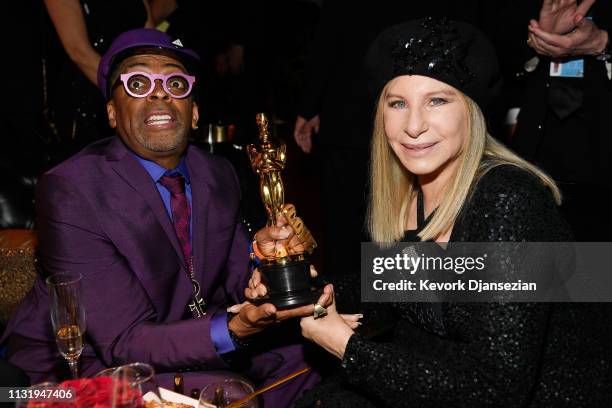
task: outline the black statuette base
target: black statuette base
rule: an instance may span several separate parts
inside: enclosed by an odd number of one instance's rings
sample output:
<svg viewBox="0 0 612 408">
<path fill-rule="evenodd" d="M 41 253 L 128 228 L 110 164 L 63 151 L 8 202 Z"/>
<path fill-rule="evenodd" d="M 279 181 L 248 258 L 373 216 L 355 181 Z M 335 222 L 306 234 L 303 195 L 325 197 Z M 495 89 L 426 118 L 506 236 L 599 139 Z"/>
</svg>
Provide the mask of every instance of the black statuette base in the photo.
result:
<svg viewBox="0 0 612 408">
<path fill-rule="evenodd" d="M 307 260 L 302 260 L 280 265 L 260 265 L 260 270 L 262 274 L 262 281 L 266 286 L 268 290 L 267 296 L 252 300 L 256 304 L 271 303 L 279 309 L 290 309 L 309 304 L 314 304 L 321 294 L 323 289 L 313 287 L 310 275 L 310 262 Z"/>
</svg>

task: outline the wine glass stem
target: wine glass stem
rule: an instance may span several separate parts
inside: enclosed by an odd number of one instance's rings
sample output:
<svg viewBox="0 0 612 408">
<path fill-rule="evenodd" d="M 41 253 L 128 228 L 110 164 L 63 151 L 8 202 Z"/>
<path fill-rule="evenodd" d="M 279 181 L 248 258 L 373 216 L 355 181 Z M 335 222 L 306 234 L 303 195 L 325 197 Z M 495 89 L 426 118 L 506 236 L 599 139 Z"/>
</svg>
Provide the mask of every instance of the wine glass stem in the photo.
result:
<svg viewBox="0 0 612 408">
<path fill-rule="evenodd" d="M 71 372 L 72 378 L 73 379 L 78 379 L 78 364 L 77 366 L 78 360 L 68 359 L 68 364 Z"/>
</svg>

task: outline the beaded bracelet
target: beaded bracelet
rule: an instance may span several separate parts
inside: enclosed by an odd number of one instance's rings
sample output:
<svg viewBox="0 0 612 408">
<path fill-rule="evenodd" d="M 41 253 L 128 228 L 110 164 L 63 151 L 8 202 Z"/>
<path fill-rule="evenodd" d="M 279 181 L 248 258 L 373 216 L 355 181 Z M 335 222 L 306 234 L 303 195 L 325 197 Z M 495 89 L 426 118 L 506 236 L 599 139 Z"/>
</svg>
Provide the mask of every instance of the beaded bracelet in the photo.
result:
<svg viewBox="0 0 612 408">
<path fill-rule="evenodd" d="M 246 338 L 241 338 L 236 335 L 229 327 L 229 323 L 232 318 L 237 314 L 229 311 L 227 313 L 227 319 L 228 331 L 230 338 L 236 347 L 237 350 L 244 350 L 248 348 L 250 344 L 250 341 Z"/>
</svg>

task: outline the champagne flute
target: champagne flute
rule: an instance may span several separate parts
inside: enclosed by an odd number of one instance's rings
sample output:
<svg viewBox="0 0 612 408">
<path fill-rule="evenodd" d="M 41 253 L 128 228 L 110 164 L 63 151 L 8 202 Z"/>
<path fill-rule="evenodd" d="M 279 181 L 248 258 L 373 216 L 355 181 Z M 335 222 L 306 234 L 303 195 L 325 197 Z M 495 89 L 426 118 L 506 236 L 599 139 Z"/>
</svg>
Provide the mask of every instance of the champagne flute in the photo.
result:
<svg viewBox="0 0 612 408">
<path fill-rule="evenodd" d="M 52 275 L 46 281 L 48 289 L 50 301 L 50 312 L 52 325 L 55 335 L 57 345 L 60 352 L 68 363 L 73 380 L 78 378 L 78 361 L 83 349 L 83 337 L 86 328 L 85 323 L 85 312 L 81 300 L 81 281 L 82 277 L 80 273 L 70 272 L 65 272 Z"/>
</svg>

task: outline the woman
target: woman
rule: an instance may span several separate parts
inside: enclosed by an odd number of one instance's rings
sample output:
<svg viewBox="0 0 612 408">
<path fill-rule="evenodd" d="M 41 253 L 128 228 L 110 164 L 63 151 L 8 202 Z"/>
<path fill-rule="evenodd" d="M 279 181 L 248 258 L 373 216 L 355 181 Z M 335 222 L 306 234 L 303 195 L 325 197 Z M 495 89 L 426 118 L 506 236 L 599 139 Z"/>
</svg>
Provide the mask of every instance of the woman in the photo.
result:
<svg viewBox="0 0 612 408">
<path fill-rule="evenodd" d="M 374 42 L 366 60 L 375 92 L 379 95 L 372 142 L 369 229 L 373 242 L 433 240 L 438 242 L 539 241 L 569 241 L 570 235 L 557 209 L 561 196 L 552 179 L 537 168 L 523 160 L 487 134 L 481 107 L 487 104 L 500 86 L 494 50 L 482 33 L 466 23 L 425 19 L 397 25 L 383 32 Z M 342 374 L 305 394 L 301 406 L 481 407 L 571 406 L 610 406 L 610 389 L 609 320 L 598 305 L 511 303 L 488 303 L 397 303 L 374 305 L 366 315 L 393 316 L 395 328 L 388 342 L 374 342 L 354 332 L 351 324 L 338 315 L 334 304 L 327 309 L 328 315 L 322 318 L 306 317 L 301 322 L 303 335 L 341 360 Z"/>
</svg>

